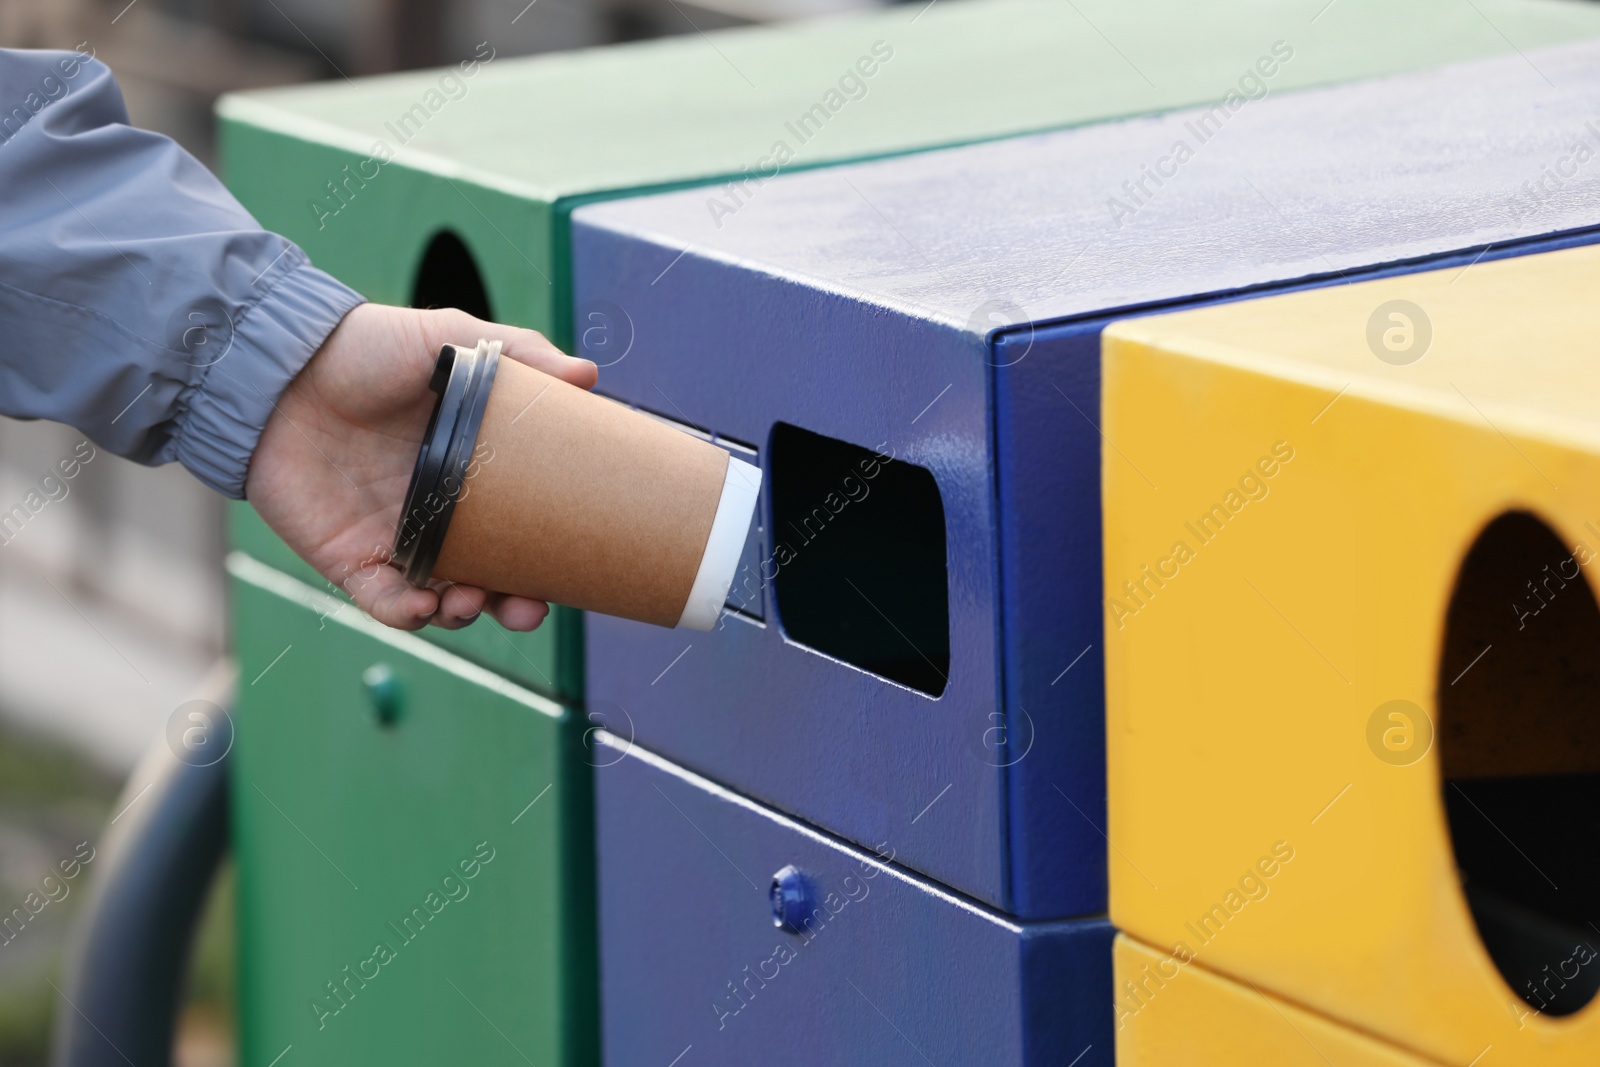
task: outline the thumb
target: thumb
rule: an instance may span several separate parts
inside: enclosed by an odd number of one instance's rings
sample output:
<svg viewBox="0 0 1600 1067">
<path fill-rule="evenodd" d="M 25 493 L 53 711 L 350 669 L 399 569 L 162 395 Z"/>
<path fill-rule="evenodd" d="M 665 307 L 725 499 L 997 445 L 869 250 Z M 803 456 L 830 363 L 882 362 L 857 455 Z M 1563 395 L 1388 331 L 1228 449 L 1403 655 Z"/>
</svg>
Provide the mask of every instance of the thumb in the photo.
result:
<svg viewBox="0 0 1600 1067">
<path fill-rule="evenodd" d="M 481 339 L 502 341 L 502 355 L 582 388 L 589 389 L 597 382 L 598 370 L 593 361 L 569 356 L 563 353 L 543 335 L 536 331 L 486 321 L 461 311 L 450 309 L 431 313 L 439 318 L 435 323 L 438 343 L 472 344 Z"/>
</svg>

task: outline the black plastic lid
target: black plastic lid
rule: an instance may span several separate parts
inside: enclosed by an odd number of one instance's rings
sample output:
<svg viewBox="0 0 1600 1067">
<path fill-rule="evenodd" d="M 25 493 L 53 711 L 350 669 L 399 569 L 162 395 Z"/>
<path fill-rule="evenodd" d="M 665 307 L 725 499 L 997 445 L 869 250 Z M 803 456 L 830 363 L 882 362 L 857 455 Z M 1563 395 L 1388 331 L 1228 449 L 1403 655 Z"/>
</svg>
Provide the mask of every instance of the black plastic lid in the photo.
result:
<svg viewBox="0 0 1600 1067">
<path fill-rule="evenodd" d="M 393 559 L 411 584 L 421 586 L 428 582 L 445 539 L 453 509 L 463 491 L 498 364 L 501 342 L 480 341 L 475 349 L 446 344 L 439 354 L 429 387 L 439 395 L 423 438 L 398 525 Z"/>
</svg>

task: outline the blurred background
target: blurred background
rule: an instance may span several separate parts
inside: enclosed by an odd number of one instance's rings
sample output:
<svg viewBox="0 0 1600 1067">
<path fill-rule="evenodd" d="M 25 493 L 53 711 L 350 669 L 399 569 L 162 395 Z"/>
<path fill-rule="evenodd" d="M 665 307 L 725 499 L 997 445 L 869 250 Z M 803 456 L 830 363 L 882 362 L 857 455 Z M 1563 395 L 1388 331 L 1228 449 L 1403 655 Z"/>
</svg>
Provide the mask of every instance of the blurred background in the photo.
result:
<svg viewBox="0 0 1600 1067">
<path fill-rule="evenodd" d="M 147 470 L 101 451 L 21 529 L 0 528 L 0 919 L 18 909 L 52 869 L 86 841 L 93 848 L 119 809 L 118 793 L 142 753 L 160 740 L 172 711 L 194 694 L 228 647 L 224 606 L 222 503 L 175 466 Z M 214 159 L 213 103 L 226 91 L 440 65 L 466 57 L 487 40 L 500 58 L 876 7 L 880 0 L 306 0 L 0 0 L 0 47 L 69 49 L 86 44 L 117 73 L 134 124 L 170 135 L 210 166 Z M 95 873 L 92 861 L 64 898 L 50 902 L 16 931 L 0 925 L 0 1067 L 46 1064 L 55 990 L 72 917 Z M 232 881 L 225 872 L 204 919 L 178 1048 L 181 1067 L 232 1065 Z M 62 459 L 84 456 L 83 436 L 67 427 L 0 419 L 0 513 L 23 500 Z"/>
</svg>

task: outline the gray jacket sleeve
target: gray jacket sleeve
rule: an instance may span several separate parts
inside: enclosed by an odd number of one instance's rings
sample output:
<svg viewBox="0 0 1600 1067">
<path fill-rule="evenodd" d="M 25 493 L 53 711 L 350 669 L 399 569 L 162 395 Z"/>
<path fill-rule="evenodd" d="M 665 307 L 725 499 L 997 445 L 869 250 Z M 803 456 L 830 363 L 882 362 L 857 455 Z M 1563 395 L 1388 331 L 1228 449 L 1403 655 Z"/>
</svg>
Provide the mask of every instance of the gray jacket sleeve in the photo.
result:
<svg viewBox="0 0 1600 1067">
<path fill-rule="evenodd" d="M 179 461 L 201 481 L 227 496 L 242 497 L 248 461 L 279 395 L 345 314 L 363 298 L 314 267 L 294 243 L 262 229 L 210 172 L 168 138 L 130 127 L 120 91 L 107 67 L 82 53 L 0 49 L 0 412 L 16 417 L 49 419 L 74 425 L 101 447 L 146 464 Z"/>
</svg>

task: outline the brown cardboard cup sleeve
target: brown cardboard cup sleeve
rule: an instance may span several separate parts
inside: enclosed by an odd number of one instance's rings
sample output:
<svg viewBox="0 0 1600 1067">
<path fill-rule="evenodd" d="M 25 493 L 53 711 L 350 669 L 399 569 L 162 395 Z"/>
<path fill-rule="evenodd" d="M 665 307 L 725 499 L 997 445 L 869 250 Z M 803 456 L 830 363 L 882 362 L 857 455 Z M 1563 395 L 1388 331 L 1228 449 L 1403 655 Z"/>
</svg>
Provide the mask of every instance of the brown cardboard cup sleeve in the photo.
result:
<svg viewBox="0 0 1600 1067">
<path fill-rule="evenodd" d="M 498 354 L 499 343 L 480 342 L 476 349 L 448 345 L 432 382 L 440 400 L 421 449 L 397 538 L 396 559 L 414 584 L 442 579 L 660 625 L 709 630 L 715 624 L 738 566 L 759 494 L 761 471 L 710 443 Z"/>
</svg>

